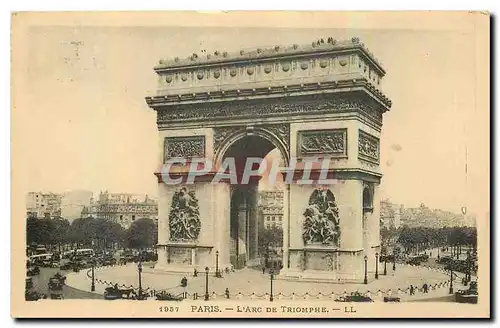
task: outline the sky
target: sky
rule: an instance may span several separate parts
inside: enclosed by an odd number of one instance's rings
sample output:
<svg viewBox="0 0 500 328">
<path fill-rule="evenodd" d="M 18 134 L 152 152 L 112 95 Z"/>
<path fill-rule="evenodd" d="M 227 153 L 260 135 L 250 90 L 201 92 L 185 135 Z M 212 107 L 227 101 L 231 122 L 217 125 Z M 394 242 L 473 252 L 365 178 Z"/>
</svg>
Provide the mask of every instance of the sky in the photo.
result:
<svg viewBox="0 0 500 328">
<path fill-rule="evenodd" d="M 381 142 L 382 196 L 409 207 L 423 203 L 428 206 L 458 212 L 463 205 L 477 213 L 486 213 L 489 207 L 489 112 L 478 108 L 476 96 L 476 52 L 474 36 L 470 30 L 422 30 L 352 29 L 168 27 L 85 27 L 43 26 L 29 29 L 27 53 L 23 55 L 23 97 L 13 109 L 16 113 L 14 129 L 23 138 L 13 138 L 13 149 L 19 152 L 25 190 L 61 192 L 70 189 L 138 193 L 157 196 L 157 183 L 153 173 L 158 166 L 156 113 L 146 105 L 144 97 L 154 95 L 157 79 L 152 67 L 162 58 L 186 57 L 194 52 L 236 51 L 242 48 L 310 43 L 319 38 L 349 39 L 358 36 L 388 71 L 381 83 L 381 89 L 393 102 L 391 110 L 384 114 Z M 465 176 L 466 148 L 468 174 Z"/>
</svg>

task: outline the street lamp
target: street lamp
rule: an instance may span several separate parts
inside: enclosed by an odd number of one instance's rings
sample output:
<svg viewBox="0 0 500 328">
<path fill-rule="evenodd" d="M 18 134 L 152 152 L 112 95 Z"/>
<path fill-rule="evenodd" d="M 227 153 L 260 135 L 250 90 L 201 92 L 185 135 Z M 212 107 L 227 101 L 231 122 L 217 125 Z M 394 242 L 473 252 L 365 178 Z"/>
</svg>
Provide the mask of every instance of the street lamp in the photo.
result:
<svg viewBox="0 0 500 328">
<path fill-rule="evenodd" d="M 453 268 L 450 263 L 450 283 L 449 294 L 453 294 L 454 290 L 453 292 Z"/>
<path fill-rule="evenodd" d="M 273 282 L 274 276 L 274 272 L 271 268 L 270 273 L 270 301 L 273 302 Z"/>
<path fill-rule="evenodd" d="M 470 250 L 468 250 L 467 253 L 467 258 L 466 260 L 467 266 L 466 281 L 467 283 L 471 281 L 471 264 L 472 262 L 470 256 Z"/>
<path fill-rule="evenodd" d="M 367 284 L 368 283 L 367 276 L 367 260 L 368 258 L 365 254 L 364 259 L 364 270 L 365 268 L 364 277 L 364 284 Z"/>
<path fill-rule="evenodd" d="M 95 258 L 93 258 L 92 261 L 91 274 L 92 278 L 91 287 L 91 291 L 94 292 L 95 290 L 95 276 L 94 272 L 95 266 Z"/>
<path fill-rule="evenodd" d="M 209 268 L 207 266 L 205 269 L 206 276 L 205 289 L 205 293 L 204 300 L 207 301 L 209 300 L 208 285 Z"/>
<path fill-rule="evenodd" d="M 378 252 L 375 253 L 376 259 L 376 266 L 375 279 L 378 279 L 378 256 L 379 256 Z"/>
<path fill-rule="evenodd" d="M 139 261 L 138 266 L 139 283 L 139 299 L 142 295 L 142 263 L 143 262 Z"/>
<path fill-rule="evenodd" d="M 218 265 L 219 251 L 217 250 L 215 254 L 216 256 L 216 260 L 215 273 L 215 277 L 219 278 L 220 277 L 219 268 L 218 270 Z"/>
<path fill-rule="evenodd" d="M 384 274 L 386 277 L 387 273 L 387 254 L 385 254 L 384 259 Z"/>
</svg>

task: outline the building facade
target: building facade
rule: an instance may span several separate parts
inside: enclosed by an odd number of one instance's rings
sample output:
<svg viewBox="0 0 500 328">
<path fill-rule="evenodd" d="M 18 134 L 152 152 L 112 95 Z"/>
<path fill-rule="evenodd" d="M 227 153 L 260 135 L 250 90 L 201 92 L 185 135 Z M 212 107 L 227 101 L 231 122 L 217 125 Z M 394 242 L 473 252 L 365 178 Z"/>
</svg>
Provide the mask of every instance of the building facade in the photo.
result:
<svg viewBox="0 0 500 328">
<path fill-rule="evenodd" d="M 145 218 L 153 220 L 157 225 L 158 221 L 158 208 L 157 201 L 147 196 L 143 196 L 124 193 L 114 193 L 102 192 L 95 198 L 97 199 L 91 198 L 90 205 L 82 210 L 82 217 L 92 216 L 93 217 L 107 219 L 120 224 L 123 228 L 128 229 L 134 221 Z"/>
<path fill-rule="evenodd" d="M 260 218 L 259 223 L 260 227 L 266 229 L 270 229 L 273 227 L 277 227 L 282 228 L 283 224 L 283 191 L 259 191 L 259 202 L 258 209 Z"/>
<path fill-rule="evenodd" d="M 57 217 L 61 216 L 61 211 L 62 195 L 52 193 L 32 192 L 28 192 L 26 199 L 26 208 L 28 217 L 46 218 L 50 218 Z"/>
<path fill-rule="evenodd" d="M 395 230 L 401 226 L 401 214 L 404 206 L 400 205 L 391 203 L 388 199 L 380 201 L 380 219 L 383 226 L 388 229 L 394 228 Z"/>
</svg>

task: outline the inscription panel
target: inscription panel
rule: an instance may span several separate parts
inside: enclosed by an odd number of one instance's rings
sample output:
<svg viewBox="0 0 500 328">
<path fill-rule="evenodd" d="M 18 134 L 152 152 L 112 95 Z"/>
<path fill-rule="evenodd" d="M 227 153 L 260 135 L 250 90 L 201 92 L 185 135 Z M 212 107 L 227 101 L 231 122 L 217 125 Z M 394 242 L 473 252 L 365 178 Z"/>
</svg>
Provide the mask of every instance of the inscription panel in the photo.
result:
<svg viewBox="0 0 500 328">
<path fill-rule="evenodd" d="M 201 158 L 205 157 L 205 136 L 191 136 L 189 137 L 166 137 L 164 140 L 164 159 L 165 161 L 171 158 Z"/>
<path fill-rule="evenodd" d="M 298 134 L 298 147 L 297 152 L 298 156 L 329 155 L 333 157 L 347 157 L 347 129 L 331 129 L 329 130 L 321 130 L 299 131 Z"/>
<path fill-rule="evenodd" d="M 380 150 L 380 146 L 378 138 L 367 133 L 359 129 L 358 152 L 358 158 L 372 163 L 379 164 Z"/>
<path fill-rule="evenodd" d="M 176 264 L 186 265 L 190 265 L 191 263 L 191 248 L 173 247 L 169 249 L 170 257 L 170 262 Z"/>
</svg>

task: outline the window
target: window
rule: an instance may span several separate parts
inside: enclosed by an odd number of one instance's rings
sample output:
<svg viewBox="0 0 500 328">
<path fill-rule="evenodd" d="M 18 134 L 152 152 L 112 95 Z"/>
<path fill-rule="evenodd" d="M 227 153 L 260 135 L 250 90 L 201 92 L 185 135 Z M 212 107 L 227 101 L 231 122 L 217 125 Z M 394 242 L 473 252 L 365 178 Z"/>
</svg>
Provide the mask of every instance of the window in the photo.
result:
<svg viewBox="0 0 500 328">
<path fill-rule="evenodd" d="M 132 215 L 132 221 L 135 221 L 135 215 Z"/>
<path fill-rule="evenodd" d="M 275 221 L 275 217 L 273 215 L 272 220 L 273 221 Z"/>
<path fill-rule="evenodd" d="M 123 221 L 123 215 L 120 215 L 120 221 Z"/>
<path fill-rule="evenodd" d="M 280 217 L 282 216 L 278 217 L 278 221 L 282 221 L 282 217 Z"/>
</svg>

